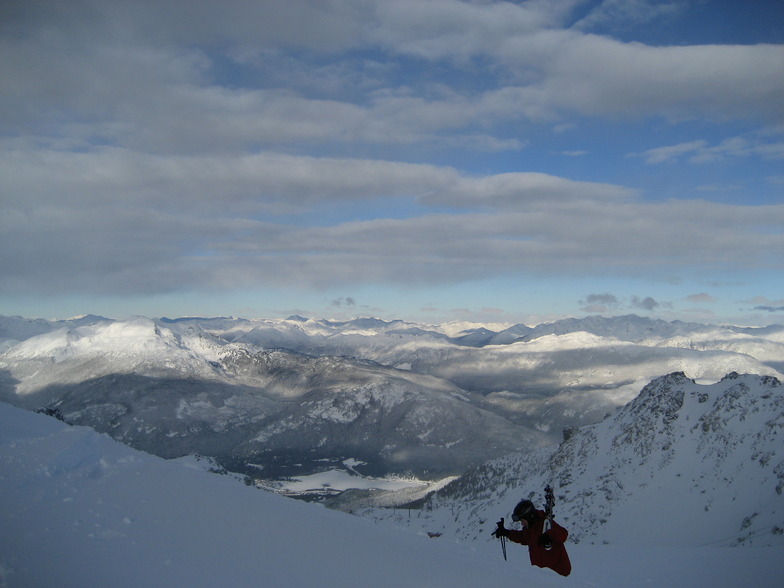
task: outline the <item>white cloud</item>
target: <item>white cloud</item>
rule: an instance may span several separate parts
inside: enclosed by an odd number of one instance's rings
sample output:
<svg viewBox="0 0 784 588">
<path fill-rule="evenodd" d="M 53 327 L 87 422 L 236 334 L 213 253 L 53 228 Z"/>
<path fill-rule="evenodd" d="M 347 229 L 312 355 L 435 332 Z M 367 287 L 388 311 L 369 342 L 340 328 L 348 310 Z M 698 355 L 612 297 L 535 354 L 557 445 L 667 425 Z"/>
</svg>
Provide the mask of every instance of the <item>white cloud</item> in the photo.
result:
<svg viewBox="0 0 784 588">
<path fill-rule="evenodd" d="M 556 205 L 567 201 L 582 200 L 619 201 L 634 195 L 635 191 L 619 186 L 589 182 L 580 182 L 546 174 L 528 172 L 499 174 L 480 178 L 464 178 L 458 183 L 443 190 L 431 193 L 424 198 L 424 202 L 462 207 L 482 208 L 487 207 L 521 211 L 533 203 L 546 202 Z"/>
<path fill-rule="evenodd" d="M 664 17 L 670 16 L 681 10 L 685 6 L 683 1 L 663 2 L 659 0 L 603 0 L 598 6 L 594 8 L 583 18 L 575 24 L 574 28 L 582 30 L 590 30 L 597 27 L 602 28 L 624 28 L 630 25 L 645 23 Z"/>
<path fill-rule="evenodd" d="M 374 283 L 446 283 L 522 273 L 546 274 L 551 273 L 634 275 L 641 271 L 654 274 L 660 266 L 668 269 L 720 265 L 725 268 L 762 266 L 781 271 L 781 262 L 765 252 L 782 251 L 784 239 L 779 233 L 759 238 L 755 230 L 740 226 L 733 229 L 693 216 L 681 220 L 674 231 L 667 223 L 673 220 L 660 210 L 642 226 L 622 226 L 629 219 L 614 214 L 613 207 L 596 207 L 594 211 L 535 209 L 529 213 L 433 215 L 397 220 L 383 219 L 347 222 L 333 226 L 299 226 L 218 218 L 209 222 L 189 215 L 133 214 L 124 211 L 115 223 L 99 215 L 75 220 L 38 214 L 3 230 L 4 287 L 12 289 L 46 288 L 124 293 L 139 291 L 164 292 L 184 287 L 224 288 L 274 285 L 319 287 Z M 651 214 L 650 210 L 631 209 L 628 213 Z M 775 208 L 780 223 L 784 211 Z"/>
<path fill-rule="evenodd" d="M 710 145 L 706 140 L 697 140 L 673 145 L 654 148 L 639 154 L 632 154 L 642 156 L 648 164 L 656 164 L 674 161 L 686 156 L 691 163 L 707 163 L 724 160 L 730 158 L 756 156 L 766 159 L 784 159 L 784 142 L 764 142 L 764 138 L 756 137 L 752 139 L 738 136 L 725 139 L 714 145 Z"/>
<path fill-rule="evenodd" d="M 16 134 L 64 135 L 79 120 L 83 137 L 151 152 L 235 152 L 261 147 L 361 144 L 406 145 L 428 141 L 496 150 L 521 148 L 526 139 L 497 136 L 509 121 L 529 119 L 570 124 L 566 118 L 575 114 L 606 117 L 641 116 L 744 118 L 750 114 L 781 122 L 780 96 L 784 93 L 784 47 L 768 45 L 742 46 L 654 47 L 561 29 L 575 2 L 477 3 L 452 0 L 365 3 L 296 1 L 282 3 L 94 2 L 67 11 L 57 3 L 46 3 L 51 21 L 23 9 L 10 13 L 7 28 L 16 31 L 0 40 L 0 74 L 5 82 L 0 105 L 6 114 L 3 123 Z M 401 86 L 391 62 L 402 54 L 417 54 L 442 75 L 435 83 Z M 221 85 L 219 73 L 223 62 L 234 62 L 264 87 Z M 452 80 L 446 72 L 482 73 L 473 87 L 450 91 L 443 82 Z M 284 54 L 290 48 L 331 52 L 329 68 L 319 59 Z M 347 50 L 383 50 L 374 67 Z M 280 73 L 286 63 L 297 73 L 299 92 L 289 86 L 294 77 Z M 653 9 L 649 3 L 626 4 L 634 12 Z M 771 157 L 779 157 L 782 149 L 771 146 Z M 606 2 L 598 12 L 618 9 Z M 489 64 L 479 70 L 473 59 Z"/>
<path fill-rule="evenodd" d="M 533 273 L 626 274 L 668 268 L 760 266 L 781 269 L 783 207 L 724 206 L 702 201 L 644 202 L 645 190 L 600 169 L 585 171 L 586 160 L 560 158 L 586 151 L 563 151 L 564 132 L 581 133 L 598 119 L 734 121 L 749 119 L 775 129 L 768 135 L 746 133 L 715 143 L 702 139 L 657 147 L 639 154 L 649 164 L 685 159 L 695 162 L 747 157 L 777 161 L 784 152 L 775 124 L 781 121 L 784 86 L 784 47 L 771 45 L 655 47 L 582 32 L 590 25 L 658 19 L 672 4 L 603 2 L 576 30 L 564 28 L 582 2 L 557 2 L 292 0 L 287 2 L 90 1 L 6 3 L 0 25 L 0 130 L 0 175 L 3 179 L 0 256 L 3 291 L 168 292 L 184 287 L 227 288 L 234 285 L 444 282 Z M 538 167 L 543 155 L 528 133 L 545 121 L 559 161 Z M 556 175 L 559 165 L 582 171 L 573 178 Z"/>
<path fill-rule="evenodd" d="M 541 173 L 507 173 L 479 177 L 465 176 L 450 167 L 389 161 L 308 157 L 269 152 L 239 156 L 215 155 L 172 156 L 150 155 L 124 149 L 106 148 L 80 153 L 10 147 L 0 157 L 0 170 L 10 191 L 25 194 L 25 198 L 8 205 L 10 209 L 29 210 L 45 204 L 74 209 L 99 206 L 148 207 L 171 213 L 188 210 L 202 214 L 253 215 L 303 212 L 320 203 L 402 197 L 417 199 L 423 204 L 469 209 L 521 210 L 535 203 L 548 203 L 556 207 L 571 201 L 599 201 L 618 202 L 635 195 L 635 191 L 616 185 L 576 181 Z M 56 202 L 50 197 L 54 193 L 59 194 Z"/>
<path fill-rule="evenodd" d="M 566 1 L 512 3 L 508 2 L 467 2 L 456 0 L 431 0 L 427 2 L 416 0 L 400 0 L 393 2 L 380 1 L 376 3 L 375 17 L 368 29 L 367 42 L 380 45 L 391 52 L 413 55 L 430 60 L 469 61 L 478 56 L 493 55 L 498 45 L 505 40 L 559 25 L 570 11 L 574 2 Z"/>
<path fill-rule="evenodd" d="M 637 43 L 625 43 L 606 37 L 560 28 L 574 3 L 554 3 L 551 11 L 543 3 L 519 5 L 491 3 L 470 5 L 458 2 L 412 3 L 430 12 L 450 5 L 449 18 L 438 21 L 413 8 L 404 15 L 400 3 L 388 3 L 393 8 L 379 20 L 377 36 L 389 51 L 414 54 L 429 60 L 452 60 L 490 59 L 518 77 L 522 84 L 498 90 L 514 100 L 520 113 L 535 120 L 545 120 L 558 114 L 573 113 L 596 116 L 663 116 L 673 119 L 691 119 L 707 115 L 720 119 L 748 117 L 751 112 L 777 122 L 783 120 L 779 97 L 784 91 L 784 47 L 771 45 L 737 46 L 719 45 L 655 47 Z M 606 15 L 622 8 L 627 17 L 640 21 L 675 12 L 675 3 L 625 2 L 606 2 L 592 15 Z"/>
<path fill-rule="evenodd" d="M 544 174 L 522 173 L 467 177 L 448 167 L 387 162 L 263 154 L 241 157 L 152 157 L 109 149 L 80 154 L 49 152 L 5 154 L 1 173 L 11 194 L 25 193 L 25 198 L 6 198 L 0 228 L 4 290 L 14 291 L 43 288 L 108 292 L 162 292 L 184 287 L 217 287 L 306 284 L 312 286 L 389 282 L 422 283 L 448 282 L 529 272 L 619 273 L 714 264 L 780 268 L 784 220 L 784 206 L 744 207 L 689 201 L 656 204 L 639 201 L 633 191 L 619 186 L 574 181 Z M 276 219 L 277 213 L 304 213 L 327 204 L 384 197 L 418 201 L 404 218 L 371 218 L 322 223 Z M 435 204 L 454 208 L 454 213 L 430 214 L 425 207 Z"/>
<path fill-rule="evenodd" d="M 701 140 L 696 140 L 689 142 L 681 143 L 676 145 L 659 147 L 648 150 L 641 154 L 645 159 L 647 164 L 656 164 L 671 161 L 679 157 L 684 154 L 691 153 L 703 149 L 708 145 L 707 141 Z"/>
<path fill-rule="evenodd" d="M 546 62 L 543 81 L 538 85 L 547 101 L 562 108 L 588 115 L 615 116 L 663 116 L 673 119 L 685 119 L 708 116 L 718 118 L 744 118 L 751 112 L 764 115 L 774 121 L 781 121 L 782 113 L 778 99 L 784 87 L 784 48 L 770 45 L 736 46 L 649 47 L 638 43 L 623 43 L 604 37 L 557 32 L 551 34 L 560 38 L 560 42 Z"/>
<path fill-rule="evenodd" d="M 0 168 L 10 190 L 24 194 L 25 198 L 12 203 L 11 208 L 31 208 L 46 202 L 56 205 L 79 207 L 113 203 L 152 207 L 172 212 L 184 209 L 204 209 L 210 213 L 219 210 L 232 214 L 274 213 L 279 206 L 286 213 L 320 201 L 367 199 L 379 197 L 415 196 L 448 186 L 458 181 L 460 175 L 453 168 L 382 161 L 308 157 L 274 153 L 263 153 L 240 156 L 154 156 L 124 149 L 106 148 L 82 153 L 36 150 L 8 150 L 0 160 Z M 58 199 L 52 200 L 52 193 L 58 193 Z"/>
</svg>

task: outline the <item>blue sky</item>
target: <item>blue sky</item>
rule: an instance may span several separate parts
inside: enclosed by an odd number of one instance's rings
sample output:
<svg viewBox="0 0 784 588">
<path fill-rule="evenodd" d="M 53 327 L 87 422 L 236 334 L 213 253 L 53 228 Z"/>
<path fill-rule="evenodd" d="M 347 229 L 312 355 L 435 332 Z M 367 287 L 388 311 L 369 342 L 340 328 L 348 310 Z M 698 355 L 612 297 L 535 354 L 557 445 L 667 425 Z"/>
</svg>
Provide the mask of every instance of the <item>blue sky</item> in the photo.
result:
<svg viewBox="0 0 784 588">
<path fill-rule="evenodd" d="M 474 0 L 101 1 L 47 1 L 4 2 L 0 10 L 0 206 L 0 313 L 62 318 L 90 312 L 113 317 L 206 315 L 337 317 L 364 315 L 432 322 L 455 320 L 535 323 L 563 317 L 633 312 L 654 318 L 761 325 L 784 321 L 784 10 L 782 2 L 576 0 L 505 2 Z"/>
</svg>

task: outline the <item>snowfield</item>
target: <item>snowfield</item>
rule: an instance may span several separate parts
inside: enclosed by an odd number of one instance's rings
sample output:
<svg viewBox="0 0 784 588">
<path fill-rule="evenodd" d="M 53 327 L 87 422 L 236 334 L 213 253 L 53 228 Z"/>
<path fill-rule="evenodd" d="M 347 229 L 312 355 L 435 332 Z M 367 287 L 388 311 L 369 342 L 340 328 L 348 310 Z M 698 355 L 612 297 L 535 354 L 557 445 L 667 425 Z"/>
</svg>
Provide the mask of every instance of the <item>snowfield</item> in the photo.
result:
<svg viewBox="0 0 784 588">
<path fill-rule="evenodd" d="M 508 543 L 509 562 L 502 559 L 499 543 L 489 537 L 495 521 L 486 521 L 481 538 L 469 543 L 456 543 L 389 526 L 248 487 L 231 476 L 207 473 L 193 460 L 169 461 L 133 450 L 89 428 L 67 425 L 53 418 L 0 404 L 0 584 L 3 588 L 176 587 L 278 587 L 437 587 L 518 586 L 629 587 L 646 586 L 779 587 L 784 583 L 784 547 L 702 547 L 680 542 L 677 511 L 672 514 L 672 544 L 645 544 L 646 526 L 639 525 L 640 546 L 569 544 L 574 570 L 568 579 L 529 565 L 525 549 Z M 652 512 L 639 511 L 640 521 L 651 520 Z M 509 509 L 509 504 L 498 504 L 499 514 Z"/>
</svg>

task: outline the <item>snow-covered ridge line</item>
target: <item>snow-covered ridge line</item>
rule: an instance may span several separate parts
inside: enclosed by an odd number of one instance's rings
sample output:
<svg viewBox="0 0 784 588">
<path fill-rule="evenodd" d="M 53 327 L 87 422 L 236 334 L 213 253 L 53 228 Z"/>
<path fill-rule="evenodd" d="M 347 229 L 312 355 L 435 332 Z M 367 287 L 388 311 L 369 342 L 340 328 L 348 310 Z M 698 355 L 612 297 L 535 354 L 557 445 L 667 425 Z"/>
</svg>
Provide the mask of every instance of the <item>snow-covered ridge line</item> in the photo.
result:
<svg viewBox="0 0 784 588">
<path fill-rule="evenodd" d="M 655 340 L 674 339 L 681 336 L 702 339 L 711 334 L 719 334 L 719 339 L 729 333 L 780 341 L 784 340 L 784 326 L 749 327 L 700 323 L 671 322 L 631 315 L 613 317 L 591 316 L 583 318 L 571 318 L 530 326 L 522 324 L 487 323 L 462 323 L 421 324 L 398 319 L 388 320 L 366 317 L 340 321 L 293 316 L 285 319 L 249 319 L 237 317 L 186 317 L 153 319 L 160 324 L 172 327 L 194 325 L 217 334 L 242 333 L 262 329 L 295 332 L 314 337 L 347 334 L 374 336 L 386 333 L 401 334 L 428 334 L 468 345 L 504 344 L 524 339 L 529 340 L 546 335 L 558 335 L 583 331 L 599 336 L 607 336 L 633 342 L 643 342 L 649 339 Z M 87 315 L 64 320 L 29 319 L 21 316 L 0 316 L 0 341 L 11 339 L 18 341 L 59 328 L 69 328 L 106 322 L 119 322 L 104 317 Z"/>
</svg>

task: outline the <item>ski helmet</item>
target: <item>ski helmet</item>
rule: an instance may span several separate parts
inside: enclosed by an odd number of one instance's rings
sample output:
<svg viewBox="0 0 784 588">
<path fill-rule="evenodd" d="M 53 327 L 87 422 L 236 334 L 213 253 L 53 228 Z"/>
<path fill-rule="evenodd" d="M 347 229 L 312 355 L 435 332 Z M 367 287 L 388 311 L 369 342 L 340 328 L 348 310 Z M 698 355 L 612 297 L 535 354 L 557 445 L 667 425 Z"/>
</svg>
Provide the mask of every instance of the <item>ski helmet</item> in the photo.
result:
<svg viewBox="0 0 784 588">
<path fill-rule="evenodd" d="M 516 522 L 520 521 L 522 519 L 527 519 L 533 514 L 534 510 L 534 506 L 531 501 L 526 499 L 519 502 L 515 507 L 512 516 L 512 520 Z"/>
</svg>

